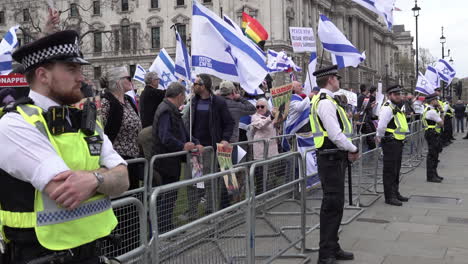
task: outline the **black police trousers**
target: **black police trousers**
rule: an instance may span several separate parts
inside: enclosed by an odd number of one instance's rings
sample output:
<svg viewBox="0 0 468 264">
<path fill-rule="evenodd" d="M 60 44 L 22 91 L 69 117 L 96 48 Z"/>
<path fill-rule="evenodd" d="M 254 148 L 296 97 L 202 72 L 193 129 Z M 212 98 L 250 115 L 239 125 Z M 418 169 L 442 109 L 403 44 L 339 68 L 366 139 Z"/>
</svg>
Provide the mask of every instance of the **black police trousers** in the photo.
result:
<svg viewBox="0 0 468 264">
<path fill-rule="evenodd" d="M 426 159 L 426 174 L 427 180 L 430 180 L 438 176 L 437 169 L 439 161 L 439 154 L 442 148 L 441 135 L 433 130 L 429 129 L 431 130 L 426 130 L 425 134 L 425 138 L 427 142 L 428 146 L 428 151 Z"/>
<path fill-rule="evenodd" d="M 344 201 L 344 186 L 345 170 L 347 166 L 347 152 L 341 152 L 336 154 L 317 155 L 318 172 L 321 182 L 323 193 L 320 215 L 320 227 L 319 258 L 323 259 L 326 258 L 335 257 L 335 253 L 340 249 L 338 234 L 339 229 L 343 215 Z"/>
<path fill-rule="evenodd" d="M 397 195 L 399 195 L 399 183 L 400 173 L 402 158 L 403 145 L 403 141 L 394 139 L 386 139 L 382 139 L 383 161 L 383 178 L 384 192 L 385 200 L 388 200 L 394 198 L 396 199 Z"/>
</svg>

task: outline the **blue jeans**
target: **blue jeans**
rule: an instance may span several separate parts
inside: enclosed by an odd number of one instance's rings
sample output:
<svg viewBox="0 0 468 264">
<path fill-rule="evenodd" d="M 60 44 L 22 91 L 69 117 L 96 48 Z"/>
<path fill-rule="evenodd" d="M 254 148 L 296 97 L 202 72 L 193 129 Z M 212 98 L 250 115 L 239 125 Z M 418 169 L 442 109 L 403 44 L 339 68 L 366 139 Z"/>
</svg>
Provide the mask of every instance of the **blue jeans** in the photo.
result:
<svg viewBox="0 0 468 264">
<path fill-rule="evenodd" d="M 460 131 L 460 127 L 461 129 L 462 134 L 463 132 L 464 134 L 464 117 L 460 118 L 456 118 L 457 120 L 457 133 L 459 133 Z"/>
</svg>

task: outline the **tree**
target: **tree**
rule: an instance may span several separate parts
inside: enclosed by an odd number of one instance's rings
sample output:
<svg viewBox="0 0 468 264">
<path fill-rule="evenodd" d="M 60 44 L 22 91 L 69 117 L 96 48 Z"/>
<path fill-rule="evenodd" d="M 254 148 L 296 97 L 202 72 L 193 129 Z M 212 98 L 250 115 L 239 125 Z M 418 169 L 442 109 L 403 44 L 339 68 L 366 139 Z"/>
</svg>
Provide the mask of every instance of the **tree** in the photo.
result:
<svg viewBox="0 0 468 264">
<path fill-rule="evenodd" d="M 436 58 L 430 53 L 429 49 L 425 48 L 419 48 L 419 68 L 418 70 L 423 73 L 424 73 L 427 68 L 427 66 L 434 66 L 436 61 Z"/>
</svg>

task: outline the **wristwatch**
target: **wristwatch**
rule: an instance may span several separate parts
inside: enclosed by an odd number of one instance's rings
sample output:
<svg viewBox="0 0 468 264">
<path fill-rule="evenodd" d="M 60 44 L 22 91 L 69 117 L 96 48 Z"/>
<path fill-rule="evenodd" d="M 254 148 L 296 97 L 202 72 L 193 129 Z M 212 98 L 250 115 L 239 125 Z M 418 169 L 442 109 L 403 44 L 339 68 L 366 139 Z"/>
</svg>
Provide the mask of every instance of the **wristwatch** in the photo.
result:
<svg viewBox="0 0 468 264">
<path fill-rule="evenodd" d="M 103 183 L 104 181 L 104 177 L 101 173 L 97 172 L 95 172 L 92 174 L 96 177 L 98 184 L 96 189 L 100 187 Z"/>
</svg>

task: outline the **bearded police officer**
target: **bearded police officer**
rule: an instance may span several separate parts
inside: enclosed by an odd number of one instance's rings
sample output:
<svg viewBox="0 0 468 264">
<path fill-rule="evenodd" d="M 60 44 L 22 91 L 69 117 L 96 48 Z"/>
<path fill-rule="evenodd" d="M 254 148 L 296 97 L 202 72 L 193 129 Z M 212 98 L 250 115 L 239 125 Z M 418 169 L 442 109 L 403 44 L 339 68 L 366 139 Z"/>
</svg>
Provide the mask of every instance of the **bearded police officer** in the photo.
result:
<svg viewBox="0 0 468 264">
<path fill-rule="evenodd" d="M 425 131 L 425 138 L 427 142 L 428 146 L 428 152 L 426 160 L 426 164 L 427 174 L 426 172 L 427 181 L 431 182 L 439 183 L 444 179 L 438 175 L 437 169 L 439 161 L 439 154 L 442 148 L 441 135 L 443 125 L 444 127 L 444 122 L 440 115 L 439 108 L 439 103 L 438 99 L 437 94 L 433 94 L 425 97 L 427 105 L 424 111 L 422 120 Z"/>
<path fill-rule="evenodd" d="M 26 77 L 31 89 L 28 99 L 20 100 L 6 107 L 5 114 L 0 120 L 0 144 L 3 148 L 0 152 L 0 229 L 4 244 L 8 241 L 3 259 L 7 263 L 27 263 L 40 258 L 42 263 L 100 263 L 105 259 L 100 256 L 99 239 L 108 236 L 118 223 L 112 209 L 109 197 L 121 194 L 128 188 L 128 175 L 125 161 L 115 152 L 110 141 L 97 121 L 94 104 L 90 102 L 84 111 L 66 106 L 79 102 L 83 97 L 80 90 L 83 79 L 81 65 L 89 63 L 83 59 L 79 47 L 79 35 L 74 31 L 63 31 L 52 34 L 20 48 L 11 56 L 26 67 Z"/>
<path fill-rule="evenodd" d="M 401 110 L 399 106 L 402 102 L 401 95 L 401 88 L 398 84 L 387 89 L 388 100 L 382 107 L 380 112 L 376 138 L 377 143 L 381 143 L 383 154 L 383 179 L 385 202 L 390 205 L 401 206 L 403 202 L 407 202 L 409 199 L 401 195 L 399 191 L 399 181 L 404 141 L 409 130 L 405 114 Z"/>
<path fill-rule="evenodd" d="M 311 112 L 310 119 L 312 132 L 314 135 L 314 142 L 317 149 L 317 156 L 318 172 L 321 181 L 323 193 L 323 197 L 320 214 L 320 237 L 319 264 L 334 264 L 338 260 L 351 260 L 355 258 L 352 253 L 343 251 L 338 242 L 338 231 L 343 216 L 344 200 L 344 186 L 345 170 L 349 161 L 355 161 L 359 156 L 358 148 L 351 143 L 350 138 L 352 131 L 352 126 L 347 116 L 345 111 L 334 98 L 334 93 L 340 89 L 339 77 L 336 65 L 328 68 L 321 69 L 313 73 L 316 77 L 318 86 L 321 87 L 319 95 L 313 97 L 311 104 Z"/>
</svg>

